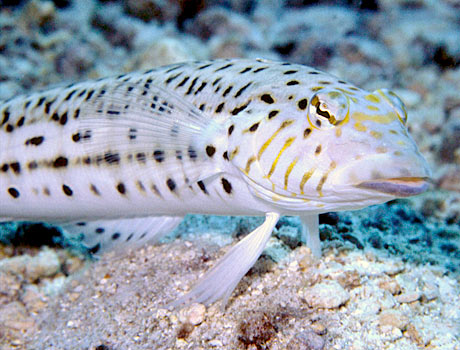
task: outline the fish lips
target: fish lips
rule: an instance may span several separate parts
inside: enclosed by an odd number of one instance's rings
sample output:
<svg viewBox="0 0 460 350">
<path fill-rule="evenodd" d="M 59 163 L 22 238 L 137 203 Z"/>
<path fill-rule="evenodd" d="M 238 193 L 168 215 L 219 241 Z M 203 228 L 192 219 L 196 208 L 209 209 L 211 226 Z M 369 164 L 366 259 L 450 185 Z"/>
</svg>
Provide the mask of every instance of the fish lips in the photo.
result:
<svg viewBox="0 0 460 350">
<path fill-rule="evenodd" d="M 356 187 L 375 191 L 395 196 L 396 197 L 407 197 L 417 195 L 422 193 L 429 189 L 429 178 L 420 178 L 418 177 L 414 178 L 402 178 L 382 179 L 367 181 L 359 183 Z"/>
</svg>

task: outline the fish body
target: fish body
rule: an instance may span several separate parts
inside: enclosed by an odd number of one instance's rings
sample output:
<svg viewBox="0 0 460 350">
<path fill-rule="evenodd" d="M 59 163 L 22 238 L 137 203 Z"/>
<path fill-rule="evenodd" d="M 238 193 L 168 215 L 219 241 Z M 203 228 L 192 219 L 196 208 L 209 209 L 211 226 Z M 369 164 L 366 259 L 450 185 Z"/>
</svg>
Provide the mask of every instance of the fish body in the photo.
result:
<svg viewBox="0 0 460 350">
<path fill-rule="evenodd" d="M 386 90 L 367 92 L 326 73 L 301 65 L 263 60 L 231 59 L 178 64 L 96 81 L 84 82 L 16 98 L 0 103 L 0 217 L 9 220 L 68 222 L 63 228 L 71 233 L 80 233 L 84 241 L 94 252 L 133 241 L 133 226 L 144 232 L 138 240 L 142 242 L 168 233 L 188 213 L 228 215 L 266 215 L 266 222 L 236 245 L 229 252 L 186 297 L 179 299 L 176 304 L 192 300 L 208 302 L 227 297 L 261 253 L 280 215 L 300 215 L 303 220 L 305 235 L 315 254 L 319 255 L 317 215 L 322 212 L 355 209 L 426 191 L 430 170 L 406 129 L 406 113 L 400 98 Z M 226 283 L 222 283 L 224 273 L 236 258 L 241 266 L 233 269 Z"/>
</svg>

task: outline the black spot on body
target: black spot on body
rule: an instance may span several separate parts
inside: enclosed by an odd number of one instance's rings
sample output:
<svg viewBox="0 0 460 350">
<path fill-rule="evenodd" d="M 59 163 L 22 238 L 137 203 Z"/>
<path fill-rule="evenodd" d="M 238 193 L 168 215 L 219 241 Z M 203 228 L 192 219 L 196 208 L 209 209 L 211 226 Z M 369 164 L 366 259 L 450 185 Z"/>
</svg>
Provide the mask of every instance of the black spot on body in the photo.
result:
<svg viewBox="0 0 460 350">
<path fill-rule="evenodd" d="M 236 94 L 233 96 L 236 98 L 240 96 L 252 83 L 253 82 L 250 82 L 238 90 Z"/>
<path fill-rule="evenodd" d="M 124 195 L 126 192 L 126 188 L 124 184 L 123 183 L 119 183 L 116 187 L 118 192 L 119 192 L 119 193 Z"/>
<path fill-rule="evenodd" d="M 105 162 L 111 165 L 115 164 L 119 164 L 120 160 L 120 157 L 118 153 L 107 152 L 106 154 L 105 152 L 104 158 Z"/>
<path fill-rule="evenodd" d="M 229 127 L 228 131 L 228 135 L 230 136 L 234 130 L 234 125 L 233 124 Z"/>
<path fill-rule="evenodd" d="M 233 86 L 231 86 L 227 87 L 227 89 L 223 92 L 222 96 L 225 97 L 227 96 L 225 95 L 228 95 L 233 88 Z"/>
<path fill-rule="evenodd" d="M 308 104 L 308 100 L 305 98 L 303 99 L 302 99 L 298 101 L 298 105 L 299 109 L 304 110 L 305 110 Z"/>
<path fill-rule="evenodd" d="M 57 113 L 53 113 L 52 117 L 51 115 L 51 120 L 58 122 L 60 118 L 58 114 Z"/>
<path fill-rule="evenodd" d="M 239 74 L 243 74 L 248 72 L 253 68 L 251 67 L 246 67 L 246 68 L 239 72 Z"/>
<path fill-rule="evenodd" d="M 5 130 L 7 131 L 5 132 L 11 133 L 14 129 L 14 128 L 11 124 L 7 124 Z"/>
<path fill-rule="evenodd" d="M 166 183 L 168 187 L 171 192 L 174 192 L 176 188 L 176 184 L 174 180 L 170 178 L 168 179 L 167 179 Z"/>
<path fill-rule="evenodd" d="M 176 87 L 176 88 L 181 87 L 188 81 L 190 77 L 186 76 Z"/>
<path fill-rule="evenodd" d="M 164 151 L 160 150 L 156 150 L 153 152 L 153 156 L 155 160 L 159 163 L 163 162 L 165 158 L 165 156 Z"/>
<path fill-rule="evenodd" d="M 97 243 L 97 244 L 93 246 L 94 247 L 88 249 L 88 252 L 92 254 L 96 254 L 100 249 L 101 248 L 101 244 L 99 243 Z"/>
<path fill-rule="evenodd" d="M 316 149 L 315 150 L 315 154 L 318 155 L 321 153 L 321 149 L 322 149 L 321 145 L 318 145 Z"/>
<path fill-rule="evenodd" d="M 198 70 L 202 70 L 212 65 L 211 63 L 207 64 L 206 64 L 202 66 L 198 67 Z"/>
<path fill-rule="evenodd" d="M 66 101 L 70 100 L 71 97 L 75 94 L 76 90 L 71 91 L 65 98 L 64 101 Z"/>
<path fill-rule="evenodd" d="M 289 86 L 298 85 L 299 83 L 299 82 L 295 80 L 292 80 L 288 82 L 285 84 Z"/>
<path fill-rule="evenodd" d="M 37 107 L 42 106 L 40 105 L 44 105 L 43 104 L 46 99 L 45 97 L 41 97 L 38 102 L 36 106 Z"/>
<path fill-rule="evenodd" d="M 25 121 L 25 117 L 23 116 L 17 121 L 16 125 L 17 127 L 21 127 L 23 126 Z"/>
<path fill-rule="evenodd" d="M 21 167 L 19 163 L 17 162 L 13 162 L 15 163 L 10 163 L 10 167 L 13 171 L 14 173 L 18 175 L 21 171 Z"/>
<path fill-rule="evenodd" d="M 267 69 L 269 67 L 262 67 L 260 68 L 259 68 L 253 71 L 253 73 L 257 73 Z"/>
<path fill-rule="evenodd" d="M 221 181 L 223 188 L 226 193 L 231 194 L 232 192 L 232 186 L 231 184 L 227 179 L 223 178 L 222 177 Z"/>
<path fill-rule="evenodd" d="M 101 234 L 105 232 L 105 229 L 101 227 L 97 228 L 96 228 L 95 232 L 98 234 Z"/>
<path fill-rule="evenodd" d="M 7 164 L 3 164 L 1 168 L 0 168 L 2 172 L 6 173 L 8 171 L 9 167 L 9 165 Z"/>
<path fill-rule="evenodd" d="M 38 146 L 44 141 L 44 137 L 42 136 L 39 136 L 31 138 L 27 140 L 26 139 L 25 145 L 31 145 Z"/>
<path fill-rule="evenodd" d="M 74 113 L 74 119 L 78 119 L 80 113 L 80 109 L 76 109 Z"/>
<path fill-rule="evenodd" d="M 53 161 L 53 167 L 56 168 L 66 167 L 68 164 L 68 159 L 62 156 L 61 156 L 57 158 Z"/>
<path fill-rule="evenodd" d="M 269 94 L 263 94 L 260 98 L 262 101 L 268 104 L 273 104 L 275 102 L 271 95 Z"/>
<path fill-rule="evenodd" d="M 275 110 L 271 111 L 270 110 L 268 117 L 270 119 L 274 118 L 277 114 L 278 116 L 279 111 Z"/>
<path fill-rule="evenodd" d="M 38 168 L 38 165 L 36 161 L 33 161 L 29 162 L 27 166 L 29 170 L 34 170 Z"/>
<path fill-rule="evenodd" d="M 135 128 L 131 128 L 129 129 L 128 138 L 131 140 L 135 140 L 137 137 L 137 129 Z"/>
<path fill-rule="evenodd" d="M 134 233 L 132 233 L 127 237 L 126 242 L 130 241 L 134 235 Z"/>
<path fill-rule="evenodd" d="M 44 110 L 46 114 L 49 114 L 51 106 L 54 102 L 56 100 L 51 100 L 53 101 L 50 101 L 46 103 L 45 102 L 45 106 Z"/>
<path fill-rule="evenodd" d="M 223 101 L 222 103 L 218 105 L 215 111 L 215 113 L 220 113 L 223 109 L 225 104 Z"/>
<path fill-rule="evenodd" d="M 69 196 L 69 197 L 73 195 L 73 193 L 72 189 L 68 186 L 64 184 L 62 185 L 62 189 L 65 195 Z"/>
<path fill-rule="evenodd" d="M 308 137 L 312 131 L 312 129 L 310 128 L 306 128 L 304 131 L 304 138 Z"/>
<path fill-rule="evenodd" d="M 234 65 L 231 63 L 226 65 L 222 67 L 221 67 L 214 71 L 215 72 L 221 71 L 226 69 Z"/>
<path fill-rule="evenodd" d="M 88 101 L 93 96 L 94 92 L 94 90 L 90 90 L 85 99 L 85 101 Z"/>
<path fill-rule="evenodd" d="M 79 142 L 81 138 L 80 133 L 77 133 L 72 135 L 72 140 L 75 142 Z"/>
<path fill-rule="evenodd" d="M 198 79 L 198 77 L 196 77 L 192 82 L 189 87 L 186 93 L 186 95 L 187 95 L 191 94 L 196 83 Z"/>
<path fill-rule="evenodd" d="M 138 162 L 145 163 L 146 159 L 146 157 L 145 153 L 141 152 L 140 152 L 136 154 L 136 158 Z"/>
<path fill-rule="evenodd" d="M 194 161 L 196 160 L 198 156 L 196 151 L 191 145 L 188 149 L 188 154 L 190 159 Z"/>
<path fill-rule="evenodd" d="M 209 194 L 203 182 L 204 181 L 198 181 L 197 184 L 204 194 Z"/>
<path fill-rule="evenodd" d="M 3 112 L 3 117 L 1 125 L 2 126 L 7 123 L 9 119 L 10 113 L 8 109 L 5 109 Z"/>
<path fill-rule="evenodd" d="M 258 123 L 253 124 L 249 129 L 250 132 L 254 132 L 258 129 L 259 125 L 259 121 Z"/>
<path fill-rule="evenodd" d="M 8 192 L 11 196 L 12 197 L 16 199 L 17 198 L 21 195 L 20 194 L 18 190 L 16 188 L 10 187 L 9 189 L 8 187 Z"/>
<path fill-rule="evenodd" d="M 282 74 L 289 75 L 294 74 L 298 72 L 299 71 L 293 70 L 290 70 L 286 71 Z"/>
<path fill-rule="evenodd" d="M 210 145 L 209 144 L 206 148 L 206 152 L 209 157 L 212 157 L 215 153 L 216 152 L 216 148 L 214 146 Z"/>
<path fill-rule="evenodd" d="M 231 112 L 232 115 L 236 115 L 238 114 L 248 107 L 248 106 L 251 101 L 248 101 L 247 103 L 241 106 L 234 108 Z"/>
<path fill-rule="evenodd" d="M 173 75 L 168 78 L 165 82 L 167 84 L 171 83 L 174 80 L 182 74 L 183 73 L 179 73 L 174 75 Z"/>
<path fill-rule="evenodd" d="M 221 81 L 222 77 L 218 77 L 220 78 L 215 79 L 213 83 L 211 84 L 214 86 L 215 86 Z"/>
<path fill-rule="evenodd" d="M 223 154 L 223 158 L 228 161 L 229 160 L 228 153 L 226 150 Z"/>
<path fill-rule="evenodd" d="M 120 233 L 117 232 L 113 234 L 111 238 L 113 239 L 111 240 L 116 240 L 121 236 Z"/>
<path fill-rule="evenodd" d="M 199 93 L 206 87 L 207 83 L 208 82 L 202 82 L 202 83 L 198 89 L 196 90 L 194 94 L 197 95 Z"/>
<path fill-rule="evenodd" d="M 94 184 L 90 184 L 90 188 L 91 192 L 94 192 L 92 193 L 98 196 L 100 196 L 100 193 L 96 186 Z"/>
<path fill-rule="evenodd" d="M 181 160 L 182 160 L 182 151 L 178 150 L 176 150 L 176 159 Z"/>
</svg>

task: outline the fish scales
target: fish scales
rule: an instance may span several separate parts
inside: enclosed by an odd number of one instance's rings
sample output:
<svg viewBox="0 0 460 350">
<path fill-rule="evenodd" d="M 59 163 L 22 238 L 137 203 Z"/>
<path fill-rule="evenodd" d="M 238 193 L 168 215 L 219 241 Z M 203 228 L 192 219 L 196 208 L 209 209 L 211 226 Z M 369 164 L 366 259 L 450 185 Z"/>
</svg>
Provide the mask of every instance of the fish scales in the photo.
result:
<svg viewBox="0 0 460 350">
<path fill-rule="evenodd" d="M 266 215 L 265 222 L 236 245 L 208 272 L 191 292 L 175 301 L 173 306 L 192 301 L 210 303 L 222 298 L 226 300 L 239 281 L 259 257 L 280 215 L 300 215 L 303 223 L 303 235 L 315 255 L 320 255 L 318 232 L 318 213 L 355 209 L 426 191 L 430 170 L 406 129 L 406 112 L 400 99 L 388 90 L 365 91 L 328 74 L 306 66 L 266 60 L 230 59 L 183 63 L 96 81 L 83 82 L 15 98 L 0 103 L 0 217 L 6 220 L 61 222 L 64 231 L 81 239 L 93 253 L 143 244 L 150 240 L 156 240 L 174 228 L 186 213 L 229 215 Z"/>
</svg>

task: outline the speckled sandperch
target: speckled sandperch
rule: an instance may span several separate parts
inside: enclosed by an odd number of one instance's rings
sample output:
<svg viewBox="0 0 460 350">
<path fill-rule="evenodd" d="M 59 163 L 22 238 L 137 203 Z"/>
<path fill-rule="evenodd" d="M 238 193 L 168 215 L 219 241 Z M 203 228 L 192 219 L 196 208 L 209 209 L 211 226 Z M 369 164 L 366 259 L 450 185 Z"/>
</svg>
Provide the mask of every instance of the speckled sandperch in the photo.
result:
<svg viewBox="0 0 460 350">
<path fill-rule="evenodd" d="M 189 293 L 171 304 L 178 305 L 192 301 L 211 303 L 221 298 L 226 300 L 240 280 L 260 256 L 280 215 L 301 215 L 304 237 L 314 254 L 319 256 L 318 213 L 355 209 L 426 191 L 430 170 L 406 129 L 406 112 L 400 99 L 390 91 L 382 89 L 370 93 L 323 72 L 301 65 L 263 60 L 232 59 L 178 64 L 120 76 L 75 84 L 4 101 L 0 105 L 0 220 L 22 220 L 60 223 L 65 232 L 79 237 L 93 254 L 110 249 L 124 249 L 158 239 L 172 230 L 187 213 L 230 215 L 265 215 L 266 221 L 237 244 L 209 271 Z"/>
</svg>

